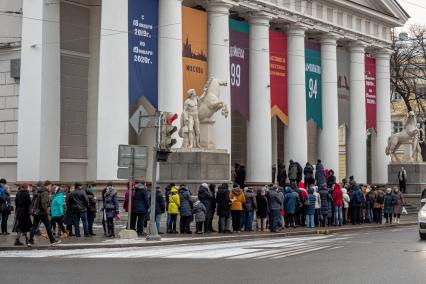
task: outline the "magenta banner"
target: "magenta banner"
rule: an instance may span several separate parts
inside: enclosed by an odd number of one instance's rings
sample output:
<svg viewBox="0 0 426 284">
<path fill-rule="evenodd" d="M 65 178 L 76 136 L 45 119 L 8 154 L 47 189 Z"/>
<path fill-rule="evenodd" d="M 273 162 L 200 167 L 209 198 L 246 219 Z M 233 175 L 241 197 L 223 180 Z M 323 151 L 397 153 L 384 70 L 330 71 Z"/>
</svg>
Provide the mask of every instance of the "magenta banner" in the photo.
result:
<svg viewBox="0 0 426 284">
<path fill-rule="evenodd" d="M 376 108 L 376 63 L 375 59 L 366 54 L 365 61 L 365 88 L 366 110 L 366 129 L 373 129 L 377 132 Z"/>
<path fill-rule="evenodd" d="M 247 121 L 249 118 L 249 27 L 248 23 L 231 19 L 229 20 L 230 26 L 230 76 L 231 98 L 231 110 L 239 112 Z"/>
</svg>

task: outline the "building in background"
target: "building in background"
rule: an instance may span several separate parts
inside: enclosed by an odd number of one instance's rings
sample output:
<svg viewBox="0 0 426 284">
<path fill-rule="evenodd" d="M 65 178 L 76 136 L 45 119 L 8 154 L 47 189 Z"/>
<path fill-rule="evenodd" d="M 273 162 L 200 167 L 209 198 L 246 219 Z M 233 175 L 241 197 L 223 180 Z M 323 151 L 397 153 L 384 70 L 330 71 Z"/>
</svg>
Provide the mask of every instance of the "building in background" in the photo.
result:
<svg viewBox="0 0 426 284">
<path fill-rule="evenodd" d="M 118 144 L 146 143 L 151 135 L 148 131 L 138 138 L 129 128 L 128 117 L 140 103 L 160 110 L 181 113 L 183 100 L 188 87 L 200 89 L 210 75 L 226 80 L 230 83 L 221 90 L 222 99 L 231 107 L 232 113 L 227 120 L 218 115 L 214 126 L 215 144 L 231 153 L 231 161 L 246 165 L 248 183 L 271 183 L 272 166 L 281 161 L 297 160 L 302 164 L 320 159 L 342 177 L 351 174 L 360 182 L 367 182 L 367 164 L 371 165 L 371 181 L 377 183 L 386 183 L 388 158 L 383 153 L 391 131 L 390 112 L 389 60 L 392 28 L 404 25 L 409 16 L 395 0 L 313 1 L 297 0 L 242 1 L 224 0 L 199 1 L 193 0 L 3 0 L 0 4 L 0 174 L 13 181 L 33 181 L 44 179 L 58 181 L 91 180 L 102 181 L 116 179 Z M 367 156 L 367 128 L 371 134 L 371 150 Z"/>
</svg>

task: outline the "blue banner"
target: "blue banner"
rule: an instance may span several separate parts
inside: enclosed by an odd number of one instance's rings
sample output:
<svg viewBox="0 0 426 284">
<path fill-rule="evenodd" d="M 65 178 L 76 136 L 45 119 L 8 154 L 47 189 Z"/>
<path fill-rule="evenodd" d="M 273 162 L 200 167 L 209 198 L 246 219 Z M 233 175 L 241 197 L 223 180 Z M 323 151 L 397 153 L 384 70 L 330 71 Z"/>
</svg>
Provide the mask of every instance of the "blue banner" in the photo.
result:
<svg viewBox="0 0 426 284">
<path fill-rule="evenodd" d="M 158 108 L 158 85 L 158 18 L 158 0 L 128 0 L 128 23 L 129 31 L 128 35 L 129 75 L 129 105 L 132 106 L 138 102 L 139 98 L 144 97 L 151 103 L 153 107 Z"/>
</svg>

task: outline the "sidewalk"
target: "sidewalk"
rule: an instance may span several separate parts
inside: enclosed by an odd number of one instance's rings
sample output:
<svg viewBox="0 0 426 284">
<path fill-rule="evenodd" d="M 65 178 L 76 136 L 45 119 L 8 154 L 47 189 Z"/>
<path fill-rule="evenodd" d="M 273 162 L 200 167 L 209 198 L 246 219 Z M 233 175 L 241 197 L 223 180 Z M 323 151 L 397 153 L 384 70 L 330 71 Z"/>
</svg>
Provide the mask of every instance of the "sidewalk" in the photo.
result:
<svg viewBox="0 0 426 284">
<path fill-rule="evenodd" d="M 194 243 L 225 242 L 254 239 L 261 239 L 281 237 L 300 236 L 323 234 L 345 233 L 347 232 L 367 230 L 393 229 L 400 227 L 417 225 L 417 217 L 415 214 L 404 217 L 400 224 L 386 225 L 366 224 L 353 226 L 349 225 L 338 227 L 333 226 L 323 228 L 307 229 L 302 227 L 286 229 L 279 233 L 259 232 L 224 234 L 213 233 L 202 235 L 191 234 L 193 235 L 167 234 L 162 235 L 161 241 L 148 241 L 144 238 L 132 239 L 121 239 L 119 238 L 111 239 L 103 237 L 103 232 L 100 228 L 95 231 L 96 236 L 87 238 L 83 237 L 80 238 L 72 237 L 62 240 L 61 244 L 54 246 L 50 246 L 49 241 L 41 236 L 35 237 L 35 245 L 30 248 L 25 246 L 14 246 L 14 241 L 16 237 L 15 232 L 7 236 L 0 235 L 0 251 L 9 250 L 56 249 L 61 249 L 65 250 L 74 249 L 109 248 L 138 247 L 145 247 Z"/>
</svg>

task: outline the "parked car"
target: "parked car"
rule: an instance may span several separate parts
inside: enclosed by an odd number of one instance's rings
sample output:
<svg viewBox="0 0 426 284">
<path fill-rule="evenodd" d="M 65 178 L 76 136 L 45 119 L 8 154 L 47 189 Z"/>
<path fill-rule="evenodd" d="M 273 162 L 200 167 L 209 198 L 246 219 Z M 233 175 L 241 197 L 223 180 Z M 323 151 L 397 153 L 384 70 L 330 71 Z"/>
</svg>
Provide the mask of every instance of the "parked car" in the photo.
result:
<svg viewBox="0 0 426 284">
<path fill-rule="evenodd" d="M 422 240 L 426 240 L 426 205 L 423 205 L 419 211 L 418 215 L 419 233 L 420 237 Z"/>
</svg>

